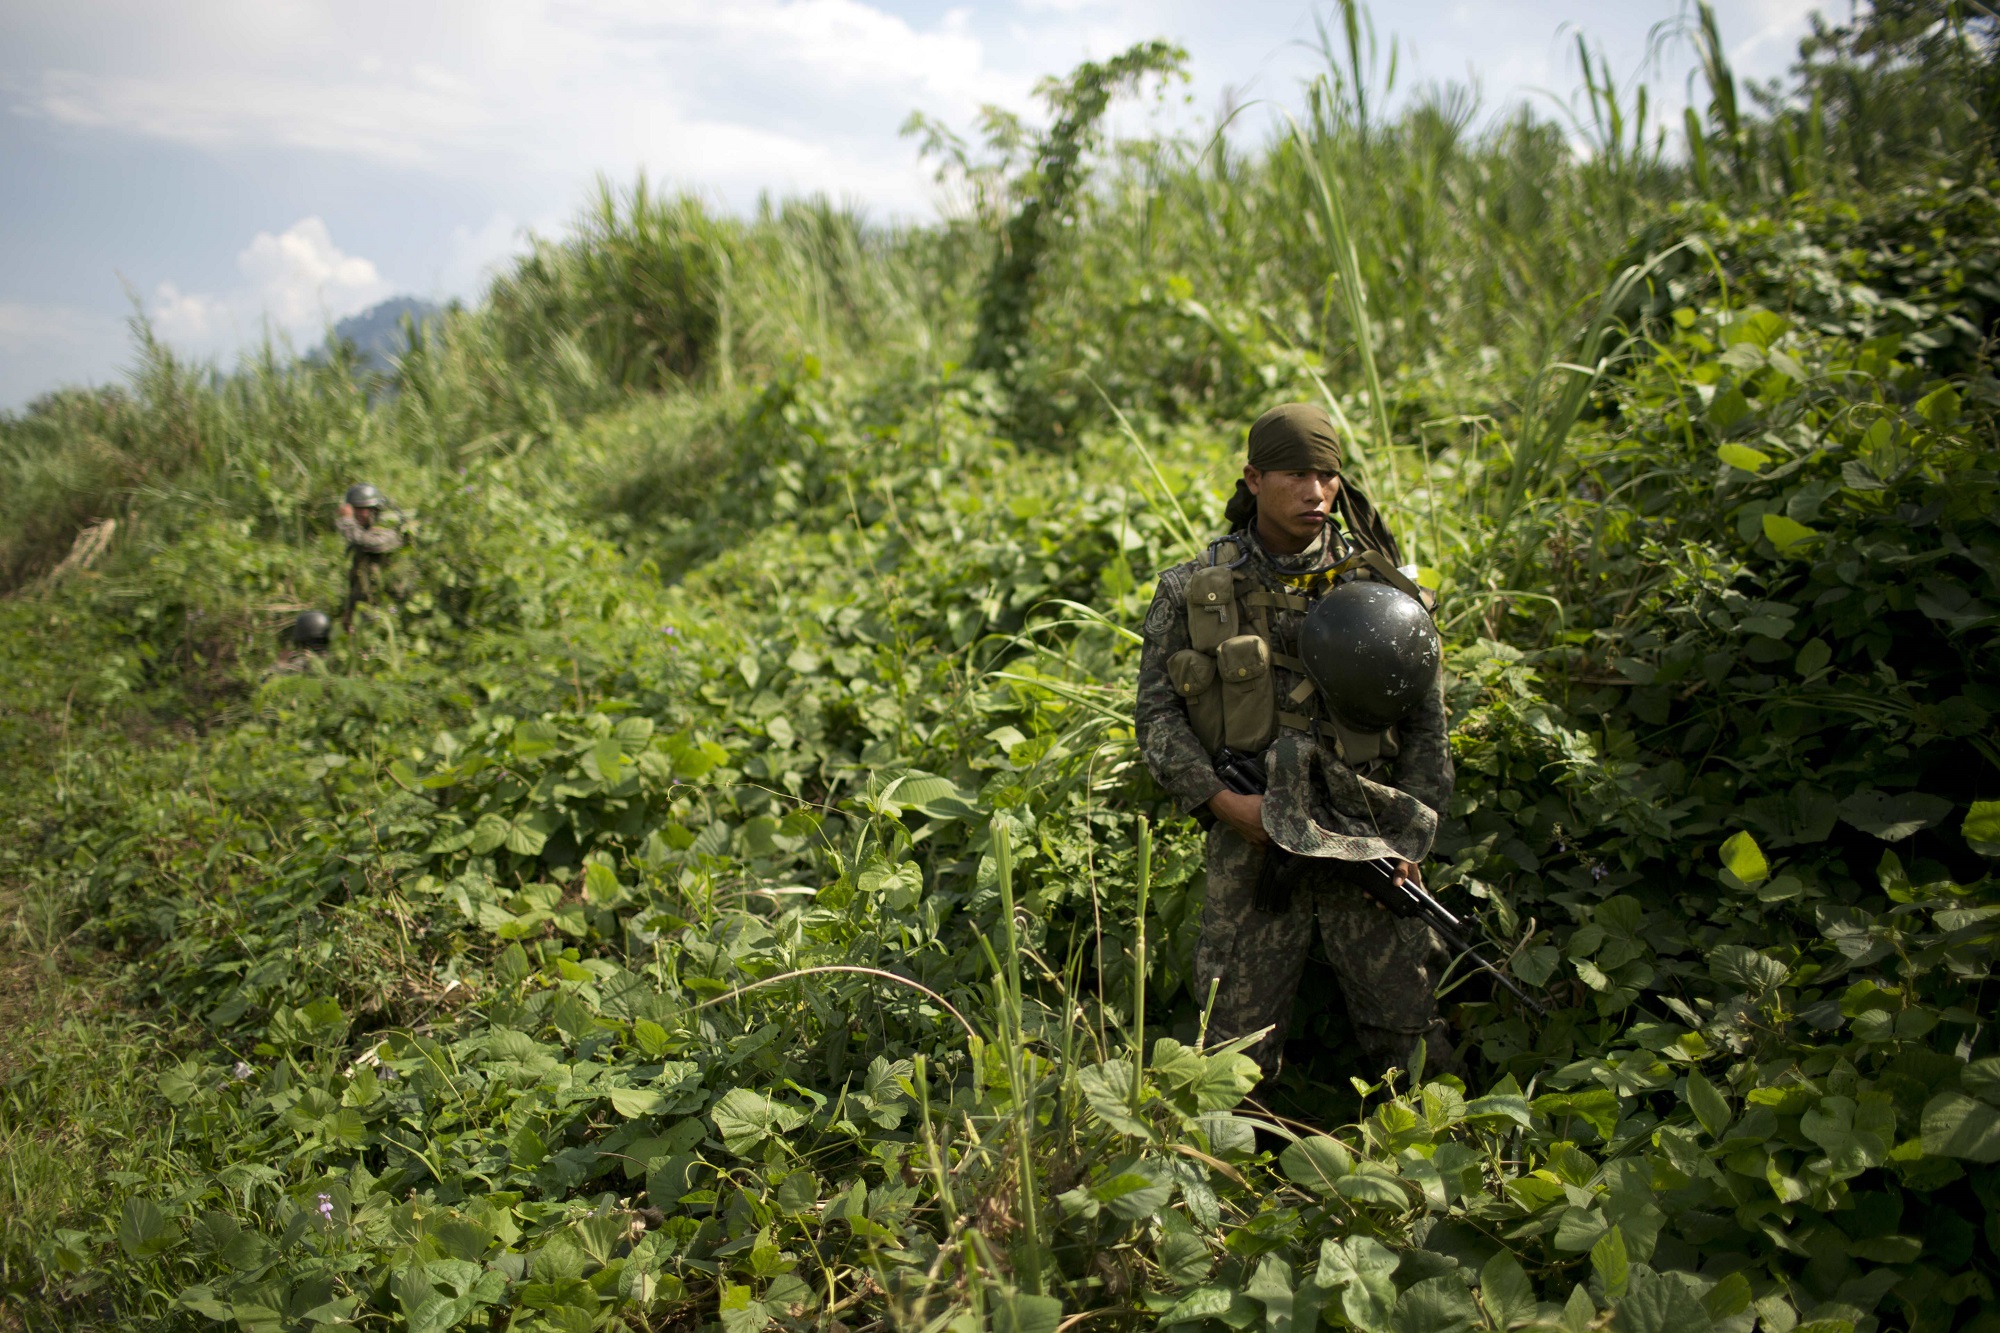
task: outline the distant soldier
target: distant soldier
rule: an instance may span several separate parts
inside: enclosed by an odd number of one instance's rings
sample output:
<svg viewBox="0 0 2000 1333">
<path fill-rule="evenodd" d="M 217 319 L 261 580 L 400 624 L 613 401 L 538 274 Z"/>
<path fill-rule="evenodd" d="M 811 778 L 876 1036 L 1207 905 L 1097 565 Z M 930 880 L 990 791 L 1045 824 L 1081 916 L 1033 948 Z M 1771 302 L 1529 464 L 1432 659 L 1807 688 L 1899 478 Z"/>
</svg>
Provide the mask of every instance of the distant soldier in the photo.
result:
<svg viewBox="0 0 2000 1333">
<path fill-rule="evenodd" d="M 386 502 L 381 492 L 373 484 L 357 483 L 350 486 L 339 509 L 336 525 L 351 554 L 347 596 L 341 614 L 343 632 L 350 631 L 355 608 L 362 603 L 378 600 L 383 590 L 384 569 L 392 554 L 401 548 L 403 541 L 400 533 L 376 525 Z"/>
<path fill-rule="evenodd" d="M 313 659 L 326 653 L 330 645 L 331 619 L 325 612 L 313 608 L 299 613 L 291 627 L 285 633 L 287 644 L 272 669 L 275 674 L 293 674 L 306 670 Z"/>
<path fill-rule="evenodd" d="M 1398 720 L 1341 718 L 1312 680 L 1298 642 L 1307 611 L 1337 586 L 1367 578 L 1419 592 L 1400 570 L 1397 543 L 1363 493 L 1343 476 L 1335 426 L 1324 410 L 1302 402 L 1272 409 L 1251 427 L 1242 479 L 1225 512 L 1233 529 L 1198 558 L 1162 573 L 1145 623 L 1135 719 L 1138 744 L 1149 769 L 1183 809 L 1208 825 L 1207 898 L 1194 964 L 1196 1004 L 1212 1003 L 1210 1039 L 1226 1040 L 1273 1028 L 1249 1053 L 1271 1075 L 1277 1071 L 1297 989 L 1317 930 L 1360 1043 L 1376 1070 L 1408 1065 L 1419 1037 L 1426 1041 L 1430 1068 L 1456 1063 L 1433 993 L 1442 971 L 1441 946 L 1427 925 L 1382 911 L 1364 890 L 1369 876 L 1417 876 L 1453 784 L 1441 683 L 1426 677 L 1421 704 Z M 1246 755 L 1269 771 L 1269 797 L 1231 790 L 1216 765 Z M 1274 838 L 1299 857 L 1282 893 L 1259 875 Z M 1361 826 L 1321 807 L 1359 798 Z"/>
</svg>

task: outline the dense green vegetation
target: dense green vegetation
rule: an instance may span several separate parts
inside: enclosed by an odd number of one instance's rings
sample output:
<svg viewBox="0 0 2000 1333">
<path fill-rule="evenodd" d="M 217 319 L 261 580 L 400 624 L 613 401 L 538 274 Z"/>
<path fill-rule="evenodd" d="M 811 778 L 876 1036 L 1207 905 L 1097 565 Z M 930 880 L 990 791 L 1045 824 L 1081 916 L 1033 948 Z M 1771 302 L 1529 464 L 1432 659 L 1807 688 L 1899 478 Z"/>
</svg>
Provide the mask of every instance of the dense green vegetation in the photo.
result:
<svg viewBox="0 0 2000 1333">
<path fill-rule="evenodd" d="M 0 424 L 1 874 L 12 920 L 0 995 L 0 1291 L 26 1327 L 946 1329 L 1167 1328 L 1822 1333 L 1993 1327 L 2000 1250 L 2000 1076 L 1989 998 L 2000 848 L 2000 449 L 1992 349 L 2000 298 L 1992 21 L 1981 7 L 1887 1 L 1809 42 L 1791 90 L 1740 96 L 1710 24 L 1697 30 L 1710 100 L 1669 138 L 1589 60 L 1572 137 L 1524 112 L 1485 123 L 1460 91 L 1421 94 L 1386 119 L 1364 14 L 1339 10 L 1327 76 L 1271 142 L 1100 139 L 1105 98 L 1174 74 L 1177 54 L 1152 45 L 1049 86 L 1050 130 L 992 115 L 981 146 L 917 123 L 962 209 L 937 226 L 888 231 L 815 201 L 736 221 L 644 186 L 615 193 L 413 344 L 390 381 L 270 354 L 220 378 L 150 343 L 129 387 L 59 394 Z M 1328 996 L 1306 995 L 1280 1081 L 1206 1038 L 1186 979 L 1201 903 L 1200 839 L 1137 765 L 1128 725 L 1135 637 L 1156 574 L 1213 534 L 1247 421 L 1276 400 L 1323 396 L 1350 427 L 1356 466 L 1442 591 L 1459 783 L 1434 873 L 1551 1012 L 1539 1017 L 1461 970 L 1443 995 L 1473 1078 L 1365 1070 Z M 273 671 L 278 629 L 342 583 L 331 503 L 366 475 L 410 516 L 409 595 L 302 671 Z"/>
</svg>

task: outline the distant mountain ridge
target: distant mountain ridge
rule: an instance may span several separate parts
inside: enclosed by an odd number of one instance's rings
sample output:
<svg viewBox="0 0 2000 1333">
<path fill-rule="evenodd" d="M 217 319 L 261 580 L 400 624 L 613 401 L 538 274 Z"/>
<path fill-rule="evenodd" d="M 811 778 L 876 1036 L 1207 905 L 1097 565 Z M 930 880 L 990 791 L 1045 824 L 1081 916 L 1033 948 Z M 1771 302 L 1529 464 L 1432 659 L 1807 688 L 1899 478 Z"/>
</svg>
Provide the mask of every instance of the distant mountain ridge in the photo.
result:
<svg viewBox="0 0 2000 1333">
<path fill-rule="evenodd" d="M 336 341 L 347 341 L 356 348 L 362 367 L 385 374 L 394 368 L 394 360 L 407 346 L 402 324 L 406 317 L 419 326 L 444 312 L 444 306 L 420 298 L 404 295 L 389 298 L 364 311 L 341 320 L 335 324 L 328 342 L 329 349 Z"/>
</svg>

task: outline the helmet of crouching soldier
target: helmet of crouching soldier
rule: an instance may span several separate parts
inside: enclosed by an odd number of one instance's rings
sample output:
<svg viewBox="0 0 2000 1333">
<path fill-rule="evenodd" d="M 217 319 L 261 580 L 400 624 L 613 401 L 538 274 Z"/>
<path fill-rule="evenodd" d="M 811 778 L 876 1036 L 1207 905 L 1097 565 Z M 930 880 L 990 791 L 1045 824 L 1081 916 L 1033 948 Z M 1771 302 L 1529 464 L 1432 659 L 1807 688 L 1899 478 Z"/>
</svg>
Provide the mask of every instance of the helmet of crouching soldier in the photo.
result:
<svg viewBox="0 0 2000 1333">
<path fill-rule="evenodd" d="M 329 646 L 331 622 L 327 613 L 314 609 L 308 609 L 298 615 L 290 632 L 295 645 L 309 651 L 323 651 Z"/>
<path fill-rule="evenodd" d="M 1420 601 L 1385 583 L 1359 580 L 1338 586 L 1312 604 L 1299 633 L 1299 654 L 1306 672 L 1327 707 L 1347 725 L 1365 731 L 1380 731 L 1408 716 L 1435 687 L 1441 663 L 1441 642 L 1430 615 Z"/>
<path fill-rule="evenodd" d="M 378 510 L 386 506 L 385 498 L 378 488 L 368 483 L 355 483 L 348 488 L 345 497 L 345 503 L 352 508 Z"/>
</svg>

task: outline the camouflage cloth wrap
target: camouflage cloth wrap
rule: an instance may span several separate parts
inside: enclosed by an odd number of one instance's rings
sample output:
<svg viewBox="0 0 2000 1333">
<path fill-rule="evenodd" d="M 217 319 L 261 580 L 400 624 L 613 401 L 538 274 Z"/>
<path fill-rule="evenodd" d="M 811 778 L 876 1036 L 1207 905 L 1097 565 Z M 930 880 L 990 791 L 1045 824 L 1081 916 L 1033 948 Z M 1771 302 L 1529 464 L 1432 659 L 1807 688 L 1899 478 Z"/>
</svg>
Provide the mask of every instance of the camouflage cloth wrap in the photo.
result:
<svg viewBox="0 0 2000 1333">
<path fill-rule="evenodd" d="M 1354 1072 L 1372 1078 L 1391 1067 L 1409 1069 L 1417 1039 L 1425 1039 L 1427 1069 L 1454 1069 L 1458 1060 L 1433 996 L 1445 963 L 1440 942 L 1424 922 L 1396 916 L 1374 905 L 1361 888 L 1342 879 L 1349 867 L 1329 863 L 1313 867 L 1312 878 L 1294 891 L 1289 909 L 1280 915 L 1261 912 L 1253 904 L 1264 852 L 1219 822 L 1208 832 L 1207 895 L 1194 965 L 1196 1000 L 1206 1002 L 1212 982 L 1216 990 L 1208 1028 L 1210 1042 L 1229 1040 L 1271 1026 L 1272 1032 L 1247 1051 L 1270 1077 L 1277 1073 L 1297 991 L 1317 934 L 1344 999 L 1350 1022 L 1370 1066 Z"/>
<path fill-rule="evenodd" d="M 1397 727 L 1404 747 L 1393 762 L 1394 786 L 1360 775 L 1339 760 L 1330 744 L 1291 730 L 1282 734 L 1272 747 L 1268 767 L 1272 780 L 1263 811 L 1264 826 L 1278 845 L 1300 856 L 1356 861 L 1392 858 L 1419 862 L 1428 856 L 1455 777 L 1445 739 L 1443 679 L 1419 709 Z"/>
</svg>

